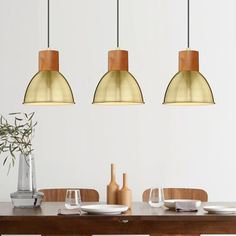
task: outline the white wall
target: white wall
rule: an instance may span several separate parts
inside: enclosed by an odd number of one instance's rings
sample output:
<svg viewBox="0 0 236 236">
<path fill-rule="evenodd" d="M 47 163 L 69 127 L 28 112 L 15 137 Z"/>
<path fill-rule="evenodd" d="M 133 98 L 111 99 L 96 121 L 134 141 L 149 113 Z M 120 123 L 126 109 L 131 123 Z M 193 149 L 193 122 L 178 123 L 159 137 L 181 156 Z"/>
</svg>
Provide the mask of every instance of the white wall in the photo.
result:
<svg viewBox="0 0 236 236">
<path fill-rule="evenodd" d="M 21 105 L 26 86 L 31 78 L 37 71 L 37 52 L 46 47 L 46 0 L 0 0 L 0 111 L 3 115 L 13 111 L 36 112 L 36 118 L 39 122 L 34 140 L 35 154 L 37 161 L 37 179 L 38 187 L 97 187 L 104 201 L 106 185 L 109 181 L 110 163 L 117 163 L 119 184 L 123 172 L 128 172 L 129 186 L 133 190 L 134 200 L 141 200 L 141 192 L 150 185 L 176 187 L 199 187 L 207 190 L 211 201 L 236 199 L 235 175 L 236 157 L 236 117 L 235 94 L 236 78 L 235 72 L 236 62 L 236 0 L 192 0 L 191 23 L 192 48 L 200 51 L 200 69 L 211 85 L 215 95 L 216 105 L 204 107 L 168 107 L 161 105 L 165 89 L 170 79 L 177 72 L 177 52 L 186 47 L 186 0 L 121 0 L 121 47 L 129 50 L 130 71 L 135 75 L 141 86 L 145 97 L 146 105 L 142 106 L 112 107 L 98 107 L 91 105 L 94 90 L 100 78 L 107 71 L 107 50 L 115 48 L 115 0 L 51 0 L 51 33 L 52 47 L 60 51 L 60 69 L 71 84 L 77 102 L 75 106 L 61 107 L 28 107 Z M 7 177 L 7 168 L 0 166 L 0 201 L 9 201 L 9 194 L 16 190 L 17 168 L 13 169 Z"/>
</svg>

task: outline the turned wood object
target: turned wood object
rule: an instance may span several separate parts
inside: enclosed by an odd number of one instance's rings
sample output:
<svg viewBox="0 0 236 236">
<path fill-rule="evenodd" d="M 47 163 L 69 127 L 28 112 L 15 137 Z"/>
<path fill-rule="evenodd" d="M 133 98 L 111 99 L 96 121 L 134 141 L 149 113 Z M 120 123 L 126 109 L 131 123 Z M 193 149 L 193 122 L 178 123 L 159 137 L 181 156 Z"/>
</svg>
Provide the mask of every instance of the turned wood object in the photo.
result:
<svg viewBox="0 0 236 236">
<path fill-rule="evenodd" d="M 130 189 L 128 188 L 127 181 L 127 174 L 125 173 L 123 173 L 123 187 L 119 190 L 118 195 L 118 204 L 125 205 L 129 207 L 130 210 L 132 203 L 132 193 Z"/>
<path fill-rule="evenodd" d="M 199 53 L 198 51 L 190 50 L 179 51 L 179 71 L 199 71 Z"/>
<path fill-rule="evenodd" d="M 47 70 L 54 71 L 59 71 L 59 52 L 55 50 L 41 50 L 43 51 L 39 51 L 39 71 L 43 71 Z"/>
<path fill-rule="evenodd" d="M 114 71 L 119 70 L 124 71 L 128 71 L 128 51 L 124 50 L 112 50 L 108 52 L 108 71 Z"/>
<path fill-rule="evenodd" d="M 111 164 L 111 180 L 109 184 L 107 186 L 107 204 L 117 204 L 117 195 L 119 188 L 119 186 L 116 182 L 115 165 L 116 164 Z"/>
</svg>

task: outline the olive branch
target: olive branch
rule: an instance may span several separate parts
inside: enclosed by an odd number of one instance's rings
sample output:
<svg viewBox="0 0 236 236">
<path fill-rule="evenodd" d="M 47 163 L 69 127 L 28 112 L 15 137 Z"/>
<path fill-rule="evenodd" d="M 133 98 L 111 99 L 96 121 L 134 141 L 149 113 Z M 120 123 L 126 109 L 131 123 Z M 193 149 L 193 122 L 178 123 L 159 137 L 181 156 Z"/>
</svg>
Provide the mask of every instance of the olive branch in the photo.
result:
<svg viewBox="0 0 236 236">
<path fill-rule="evenodd" d="M 13 113 L 9 113 L 10 121 L 6 119 L 3 115 L 0 115 L 0 155 L 4 155 L 3 166 L 8 162 L 8 175 L 10 170 L 14 166 L 16 158 L 16 154 L 19 153 L 24 154 L 22 155 L 27 156 L 33 152 L 32 144 L 32 140 L 35 129 L 37 122 L 33 122 L 34 112 L 28 114 L 20 112 Z"/>
</svg>

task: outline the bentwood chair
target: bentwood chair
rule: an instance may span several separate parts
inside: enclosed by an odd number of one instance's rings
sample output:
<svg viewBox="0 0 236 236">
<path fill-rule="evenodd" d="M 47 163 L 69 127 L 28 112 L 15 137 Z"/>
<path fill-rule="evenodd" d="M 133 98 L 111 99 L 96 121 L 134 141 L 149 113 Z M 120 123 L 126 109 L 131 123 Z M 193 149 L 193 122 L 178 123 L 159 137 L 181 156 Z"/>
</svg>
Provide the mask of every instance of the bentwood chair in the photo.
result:
<svg viewBox="0 0 236 236">
<path fill-rule="evenodd" d="M 206 191 L 201 189 L 182 188 L 164 188 L 164 196 L 166 200 L 169 199 L 186 199 L 199 200 L 204 202 L 208 201 L 208 195 Z M 146 189 L 143 193 L 142 198 L 144 202 L 148 202 L 149 199 L 150 189 Z"/>
<path fill-rule="evenodd" d="M 66 193 L 67 189 L 65 188 L 56 188 L 54 189 L 40 189 L 39 191 L 44 193 L 44 197 L 43 201 L 46 202 L 65 202 Z M 79 188 L 82 202 L 98 202 L 99 200 L 99 193 L 94 189 L 81 189 Z M 90 235 L 73 235 L 74 236 L 92 236 Z M 54 235 L 49 235 L 52 236 L 60 236 L 58 235 L 52 234 Z M 70 189 L 74 189 L 72 188 L 67 188 Z M 44 235 L 42 236 L 46 236 L 48 235 Z M 67 236 L 71 236 L 71 235 L 67 235 Z M 77 189 L 76 187 L 75 189 Z"/>
<path fill-rule="evenodd" d="M 55 188 L 56 189 L 40 189 L 39 191 L 44 193 L 44 197 L 43 201 L 46 202 L 65 202 L 66 192 L 67 192 L 67 188 Z M 99 193 L 94 189 L 81 189 L 79 188 L 82 202 L 98 202 L 99 200 Z M 77 189 L 75 188 L 68 188 L 69 189 Z"/>
<path fill-rule="evenodd" d="M 206 191 L 201 189 L 180 188 L 164 188 L 164 195 L 165 199 L 184 199 L 199 200 L 203 202 L 207 202 L 208 200 L 208 195 Z M 143 193 L 142 195 L 142 199 L 144 202 L 148 202 L 149 199 L 150 189 L 146 189 Z M 168 236 L 168 235 L 153 234 L 149 235 L 152 236 Z M 169 235 L 169 236 L 181 236 L 180 234 L 176 235 Z M 197 235 L 187 235 L 190 236 L 200 236 L 196 234 Z M 181 235 L 183 236 L 185 235 Z M 187 236 L 186 234 L 185 236 Z"/>
</svg>

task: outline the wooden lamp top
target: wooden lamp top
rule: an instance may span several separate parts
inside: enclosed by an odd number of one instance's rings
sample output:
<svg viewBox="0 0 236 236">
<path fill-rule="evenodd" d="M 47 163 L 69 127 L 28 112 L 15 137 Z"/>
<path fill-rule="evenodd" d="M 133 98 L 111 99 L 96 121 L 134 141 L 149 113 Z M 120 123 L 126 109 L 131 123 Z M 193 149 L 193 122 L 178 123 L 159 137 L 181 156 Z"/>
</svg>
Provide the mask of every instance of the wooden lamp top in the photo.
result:
<svg viewBox="0 0 236 236">
<path fill-rule="evenodd" d="M 197 51 L 186 49 L 188 50 L 180 51 L 179 54 L 179 71 L 199 71 L 199 52 Z"/>
<path fill-rule="evenodd" d="M 39 71 L 43 71 L 47 70 L 54 71 L 59 71 L 59 52 L 55 50 L 48 50 L 50 49 L 46 50 L 39 51 Z"/>
<path fill-rule="evenodd" d="M 108 71 L 114 71 L 118 70 L 123 71 L 128 71 L 128 51 L 124 50 L 120 50 L 118 49 L 116 50 L 112 50 L 108 52 Z"/>
</svg>

